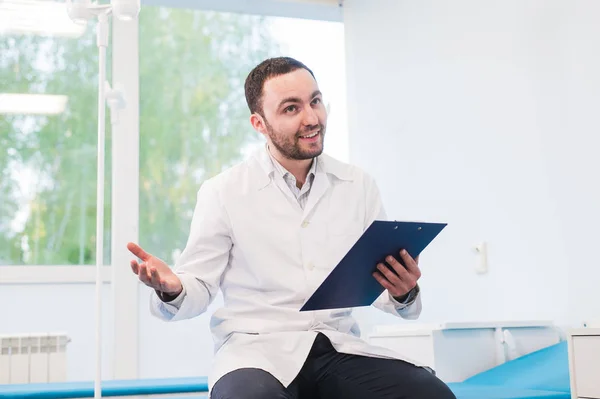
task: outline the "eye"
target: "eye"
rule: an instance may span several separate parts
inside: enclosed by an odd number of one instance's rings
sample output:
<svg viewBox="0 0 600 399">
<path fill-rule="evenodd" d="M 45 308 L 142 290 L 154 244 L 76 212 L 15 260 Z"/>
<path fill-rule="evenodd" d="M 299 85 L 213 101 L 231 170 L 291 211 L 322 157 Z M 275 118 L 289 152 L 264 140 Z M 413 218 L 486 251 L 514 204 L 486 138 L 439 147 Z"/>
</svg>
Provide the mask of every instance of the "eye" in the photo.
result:
<svg viewBox="0 0 600 399">
<path fill-rule="evenodd" d="M 321 99 L 320 98 L 316 98 L 314 99 L 313 99 L 312 103 L 313 105 L 317 105 L 317 104 L 321 103 Z"/>
<path fill-rule="evenodd" d="M 295 105 L 291 105 L 289 106 L 284 109 L 284 113 L 288 113 L 296 111 L 297 107 Z"/>
</svg>

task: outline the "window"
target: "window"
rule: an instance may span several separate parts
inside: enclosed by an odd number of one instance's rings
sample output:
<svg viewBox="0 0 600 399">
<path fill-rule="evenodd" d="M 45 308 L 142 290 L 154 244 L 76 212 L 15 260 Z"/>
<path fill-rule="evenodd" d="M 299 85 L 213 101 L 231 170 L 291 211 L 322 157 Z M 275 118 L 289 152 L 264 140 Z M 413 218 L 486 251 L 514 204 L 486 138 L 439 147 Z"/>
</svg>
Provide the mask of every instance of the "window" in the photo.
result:
<svg viewBox="0 0 600 399">
<path fill-rule="evenodd" d="M 95 263 L 97 131 L 97 93 L 98 63 L 94 28 L 75 25 L 68 19 L 64 3 L 49 1 L 23 1 L 9 0 L 0 4 L 0 265 L 78 265 Z M 110 156 L 106 158 L 105 219 L 105 262 L 110 263 Z M 110 123 L 107 122 L 107 149 L 110 149 Z"/>
</svg>

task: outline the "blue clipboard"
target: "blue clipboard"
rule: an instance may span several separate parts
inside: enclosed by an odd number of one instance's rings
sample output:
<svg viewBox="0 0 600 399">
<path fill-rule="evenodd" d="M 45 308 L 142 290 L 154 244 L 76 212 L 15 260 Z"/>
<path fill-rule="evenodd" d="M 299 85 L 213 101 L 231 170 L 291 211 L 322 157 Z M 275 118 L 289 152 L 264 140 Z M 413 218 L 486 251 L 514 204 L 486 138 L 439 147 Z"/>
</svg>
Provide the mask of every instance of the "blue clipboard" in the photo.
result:
<svg viewBox="0 0 600 399">
<path fill-rule="evenodd" d="M 312 295 L 299 311 L 307 311 L 370 306 L 383 292 L 384 288 L 372 275 L 378 263 L 387 264 L 384 259 L 389 255 L 393 255 L 400 263 L 404 265 L 399 253 L 401 249 L 405 249 L 413 258 L 419 255 L 448 224 L 445 223 L 408 222 L 388 221 L 374 221 L 364 232 L 358 240 Z"/>
</svg>

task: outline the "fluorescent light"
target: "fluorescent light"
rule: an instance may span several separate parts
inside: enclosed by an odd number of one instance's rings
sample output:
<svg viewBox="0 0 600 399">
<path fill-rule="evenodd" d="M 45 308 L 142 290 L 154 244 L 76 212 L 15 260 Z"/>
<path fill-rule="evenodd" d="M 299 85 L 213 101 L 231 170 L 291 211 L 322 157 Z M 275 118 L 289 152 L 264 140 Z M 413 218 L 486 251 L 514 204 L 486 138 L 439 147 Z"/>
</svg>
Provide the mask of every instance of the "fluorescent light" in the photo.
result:
<svg viewBox="0 0 600 399">
<path fill-rule="evenodd" d="M 23 94 L 0 93 L 0 114 L 56 115 L 64 112 L 68 98 L 66 95 Z"/>
<path fill-rule="evenodd" d="M 70 37 L 79 37 L 84 33 L 86 26 L 72 21 L 67 14 L 66 4 L 62 2 L 39 0 L 0 0 L 0 34 L 29 34 Z"/>
</svg>

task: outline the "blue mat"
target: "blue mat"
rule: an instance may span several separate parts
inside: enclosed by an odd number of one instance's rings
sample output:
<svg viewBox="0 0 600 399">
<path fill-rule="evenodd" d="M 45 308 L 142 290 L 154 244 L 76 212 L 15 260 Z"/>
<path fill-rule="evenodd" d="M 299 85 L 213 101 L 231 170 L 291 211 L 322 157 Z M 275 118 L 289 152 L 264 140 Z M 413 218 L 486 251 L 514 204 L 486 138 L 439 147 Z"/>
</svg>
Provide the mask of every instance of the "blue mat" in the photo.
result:
<svg viewBox="0 0 600 399">
<path fill-rule="evenodd" d="M 146 379 L 128 380 L 108 380 L 102 383 L 102 395 L 107 397 L 114 396 L 123 396 L 161 394 L 198 393 L 208 392 L 208 382 L 206 377 L 191 377 L 185 378 Z M 35 398 L 46 399 L 94 397 L 94 383 L 90 381 L 85 382 L 49 383 L 27 384 L 16 384 L 0 385 L 0 398 L 23 399 Z"/>
<path fill-rule="evenodd" d="M 552 398 L 571 399 L 570 386 L 567 342 L 560 343 L 526 355 L 476 375 L 460 383 L 447 384 L 459 399 L 503 399 Z"/>
<path fill-rule="evenodd" d="M 460 383 L 450 383 L 449 386 L 458 399 L 528 399 L 532 398 L 541 399 L 571 399 L 570 393 L 555 392 L 538 390 L 520 389 L 508 387 L 492 386 L 479 386 Z"/>
</svg>

